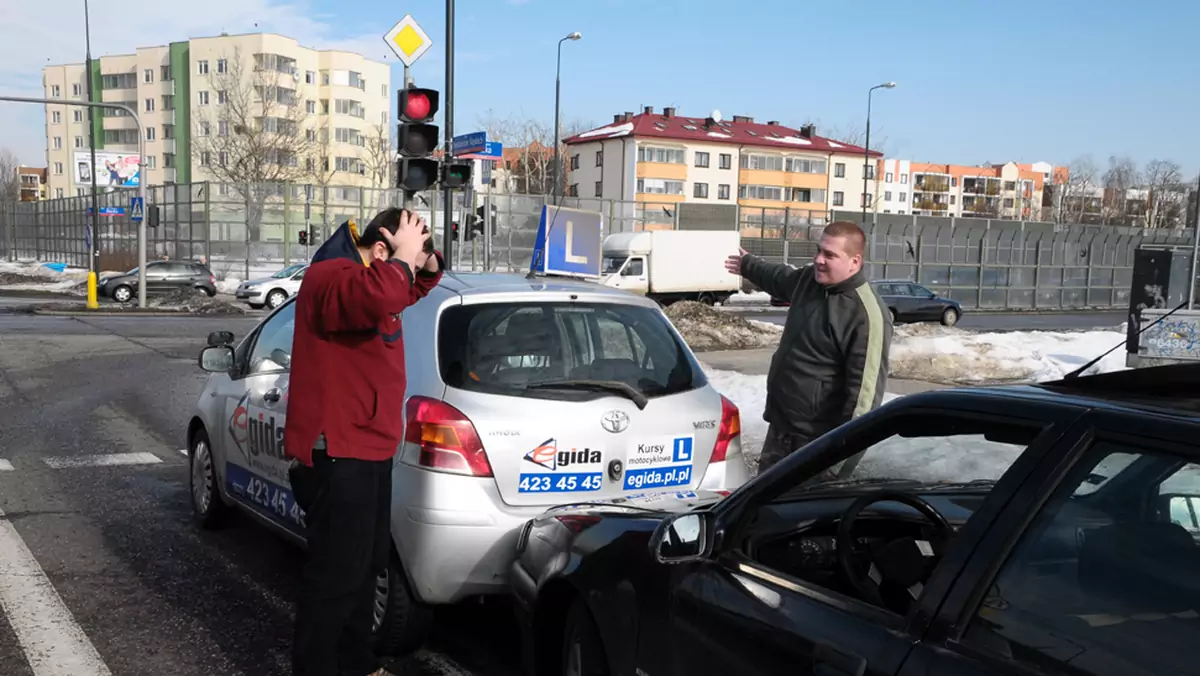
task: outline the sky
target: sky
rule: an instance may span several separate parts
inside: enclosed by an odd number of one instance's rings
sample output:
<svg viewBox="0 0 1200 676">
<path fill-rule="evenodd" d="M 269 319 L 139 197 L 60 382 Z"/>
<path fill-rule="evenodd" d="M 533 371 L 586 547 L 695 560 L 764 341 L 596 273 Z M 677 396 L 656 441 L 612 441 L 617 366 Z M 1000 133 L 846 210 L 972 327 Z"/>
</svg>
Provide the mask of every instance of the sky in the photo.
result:
<svg viewBox="0 0 1200 676">
<path fill-rule="evenodd" d="M 553 120 L 556 45 L 561 37 L 578 30 L 584 39 L 562 45 L 562 118 L 565 123 L 608 124 L 616 112 L 675 106 L 679 115 L 705 117 L 713 110 L 793 125 L 814 122 L 820 135 L 862 133 L 870 86 L 893 80 L 898 87 L 874 92 L 871 115 L 872 144 L 891 156 L 915 161 L 961 164 L 1046 161 L 1063 166 L 1088 154 L 1102 170 L 1110 156 L 1129 156 L 1140 164 L 1156 158 L 1177 161 L 1191 177 L 1200 169 L 1200 56 L 1196 46 L 1200 4 L 1194 0 L 1065 0 L 1041 1 L 935 0 L 843 3 L 796 0 L 750 0 L 740 3 L 705 0 L 456 0 L 454 132 L 478 131 L 484 118 L 535 119 L 548 124 Z M 412 69 L 417 84 L 445 91 L 445 0 L 203 0 L 90 0 L 93 55 L 133 53 L 134 48 L 229 32 L 274 32 L 294 37 L 309 47 L 352 50 L 393 64 L 393 87 L 400 85 L 401 67 L 381 37 L 408 11 L 436 43 Z M 0 33 L 0 95 L 41 96 L 41 67 L 84 60 L 83 0 L 0 0 L 5 5 Z M 41 106 L 0 102 L 0 144 L 28 164 L 45 165 L 45 119 Z"/>
</svg>

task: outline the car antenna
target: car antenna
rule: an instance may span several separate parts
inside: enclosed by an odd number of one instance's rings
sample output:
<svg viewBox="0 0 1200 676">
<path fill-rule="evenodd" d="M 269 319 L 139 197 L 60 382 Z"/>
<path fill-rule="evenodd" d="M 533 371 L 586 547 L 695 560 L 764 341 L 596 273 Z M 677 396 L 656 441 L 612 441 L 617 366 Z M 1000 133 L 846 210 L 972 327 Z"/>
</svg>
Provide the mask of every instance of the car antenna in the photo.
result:
<svg viewBox="0 0 1200 676">
<path fill-rule="evenodd" d="M 1112 348 L 1080 367 L 1063 376 L 1063 380 L 1072 380 L 1077 378 L 1085 371 L 1096 364 L 1117 349 L 1128 343 L 1128 337 L 1125 342 L 1119 343 Z M 1145 327 L 1140 329 L 1133 337 L 1137 337 L 1150 328 L 1156 325 L 1188 305 L 1188 301 L 1184 301 L 1183 303 Z M 1136 317 L 1131 312 L 1129 321 L 1133 321 Z"/>
</svg>

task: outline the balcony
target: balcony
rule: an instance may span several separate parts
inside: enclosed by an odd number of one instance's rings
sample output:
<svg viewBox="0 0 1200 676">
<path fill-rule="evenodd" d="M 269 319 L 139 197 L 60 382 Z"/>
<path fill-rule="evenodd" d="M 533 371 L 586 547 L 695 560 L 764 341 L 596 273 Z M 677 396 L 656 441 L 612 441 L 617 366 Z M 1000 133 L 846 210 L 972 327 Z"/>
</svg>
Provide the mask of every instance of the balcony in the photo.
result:
<svg viewBox="0 0 1200 676">
<path fill-rule="evenodd" d="M 1000 194 L 1001 190 L 1001 184 L 999 180 L 968 179 L 964 179 L 962 191 L 965 194 L 970 194 L 996 196 Z"/>
<path fill-rule="evenodd" d="M 939 178 L 917 177 L 914 183 L 914 192 L 948 193 L 950 189 L 950 184 L 947 179 Z"/>
<path fill-rule="evenodd" d="M 917 198 L 914 194 L 914 198 L 912 202 L 913 207 L 924 210 L 939 211 L 943 211 L 948 210 L 949 204 L 946 202 L 928 198 Z"/>
</svg>

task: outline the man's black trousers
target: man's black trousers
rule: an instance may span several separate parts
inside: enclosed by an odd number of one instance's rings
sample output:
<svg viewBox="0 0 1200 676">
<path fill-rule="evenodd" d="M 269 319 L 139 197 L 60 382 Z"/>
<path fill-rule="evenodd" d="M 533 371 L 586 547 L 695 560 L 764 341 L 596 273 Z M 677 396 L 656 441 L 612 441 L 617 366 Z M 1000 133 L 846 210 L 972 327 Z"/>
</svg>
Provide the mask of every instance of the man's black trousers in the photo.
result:
<svg viewBox="0 0 1200 676">
<path fill-rule="evenodd" d="M 293 651 L 293 673 L 297 676 L 367 676 L 378 669 L 379 663 L 372 648 L 374 594 L 378 574 L 385 570 L 390 553 L 391 461 L 368 461 L 344 458 L 329 458 L 324 451 L 316 450 L 305 497 L 308 561 L 304 571 L 297 610 Z"/>
</svg>

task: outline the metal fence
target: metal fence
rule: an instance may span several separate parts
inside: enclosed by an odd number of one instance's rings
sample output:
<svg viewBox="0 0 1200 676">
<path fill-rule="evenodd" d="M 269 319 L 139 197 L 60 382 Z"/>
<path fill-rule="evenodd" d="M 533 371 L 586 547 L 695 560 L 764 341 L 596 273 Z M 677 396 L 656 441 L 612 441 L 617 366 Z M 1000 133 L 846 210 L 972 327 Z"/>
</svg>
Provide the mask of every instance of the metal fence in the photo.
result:
<svg viewBox="0 0 1200 676">
<path fill-rule="evenodd" d="M 919 282 L 970 307 L 1022 309 L 1127 308 L 1135 249 L 1142 246 L 1191 247 L 1192 231 L 884 214 L 871 214 L 867 225 L 869 274 L 873 279 L 900 278 Z M 268 275 L 284 265 L 306 259 L 337 225 L 350 217 L 365 222 L 380 209 L 401 203 L 397 190 L 348 187 L 267 186 L 250 189 L 208 183 L 148 187 L 147 204 L 160 209 L 160 227 L 148 229 L 148 257 L 206 261 L 220 278 Z M 462 224 L 464 212 L 484 214 L 483 235 L 458 244 L 454 268 L 461 270 L 528 270 L 541 211 L 553 198 L 537 195 L 455 193 L 452 219 Z M 0 206 L 0 259 L 53 261 L 87 267 L 89 198 L 77 197 Z M 860 213 L 742 207 L 732 211 L 745 249 L 775 261 L 800 264 L 812 259 L 824 225 L 834 220 L 860 221 Z M 598 211 L 604 215 L 605 233 L 702 227 L 689 222 L 688 209 L 667 198 L 657 203 L 569 197 L 560 199 L 561 206 Z M 99 243 L 103 270 L 123 270 L 136 266 L 137 226 L 127 215 L 101 216 Z M 439 236 L 445 221 L 441 193 L 419 193 L 411 207 L 424 214 Z M 108 206 L 128 209 L 133 190 L 120 190 L 100 195 L 101 214 Z M 308 247 L 299 244 L 299 233 L 308 226 L 313 237 Z"/>
</svg>

